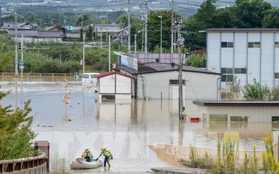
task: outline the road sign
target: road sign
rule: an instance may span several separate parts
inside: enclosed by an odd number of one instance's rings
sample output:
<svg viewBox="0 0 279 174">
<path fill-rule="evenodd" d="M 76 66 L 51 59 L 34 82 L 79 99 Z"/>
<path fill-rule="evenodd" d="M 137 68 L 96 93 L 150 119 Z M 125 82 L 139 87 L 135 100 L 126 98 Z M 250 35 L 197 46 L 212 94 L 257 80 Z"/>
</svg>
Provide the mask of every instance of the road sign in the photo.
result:
<svg viewBox="0 0 279 174">
<path fill-rule="evenodd" d="M 24 67 L 24 62 L 22 61 L 20 61 L 19 66 L 20 69 L 23 69 Z"/>
</svg>

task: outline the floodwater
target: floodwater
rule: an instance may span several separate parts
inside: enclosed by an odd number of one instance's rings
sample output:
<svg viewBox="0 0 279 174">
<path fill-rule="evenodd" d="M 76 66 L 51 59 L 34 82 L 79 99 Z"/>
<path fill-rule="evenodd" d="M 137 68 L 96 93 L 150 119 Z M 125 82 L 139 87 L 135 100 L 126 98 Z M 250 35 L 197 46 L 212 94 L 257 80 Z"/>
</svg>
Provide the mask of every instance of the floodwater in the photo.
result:
<svg viewBox="0 0 279 174">
<path fill-rule="evenodd" d="M 95 158 L 100 154 L 99 146 L 104 146 L 110 149 L 113 153 L 114 158 L 111 162 L 112 166 L 111 170 L 118 172 L 142 172 L 149 171 L 153 167 L 163 167 L 177 165 L 177 163 L 170 163 L 169 160 L 164 160 L 148 147 L 148 145 L 167 144 L 185 146 L 193 146 L 211 149 L 215 149 L 218 136 L 221 137 L 226 133 L 231 132 L 240 136 L 239 150 L 251 151 L 254 144 L 259 152 L 264 149 L 264 139 L 267 134 L 272 132 L 272 124 L 260 124 L 242 123 L 234 124 L 197 122 L 193 123 L 187 118 L 183 120 L 179 119 L 177 115 L 178 105 L 177 101 L 154 100 L 148 101 L 139 100 L 135 101 L 107 102 L 99 103 L 93 88 L 84 88 L 79 81 L 75 82 L 69 82 L 67 88 L 60 82 L 24 82 L 22 86 L 18 85 L 18 94 L 15 96 L 15 88 L 13 83 L 5 82 L 1 81 L 0 84 L 2 91 L 12 90 L 14 92 L 1 100 L 1 105 L 15 105 L 17 97 L 17 103 L 18 107 L 23 107 L 23 102 L 30 99 L 32 110 L 31 115 L 34 115 L 33 129 L 37 134 L 36 140 L 47 140 L 50 144 L 50 164 L 51 170 L 56 170 L 64 166 L 66 170 L 70 170 L 69 165 L 71 161 L 80 156 L 85 147 L 89 147 Z M 196 106 L 190 101 L 185 101 L 186 113 L 189 116 L 195 116 Z M 67 104 L 63 102 L 65 91 L 67 95 Z M 77 171 L 70 171 L 74 173 Z"/>
</svg>

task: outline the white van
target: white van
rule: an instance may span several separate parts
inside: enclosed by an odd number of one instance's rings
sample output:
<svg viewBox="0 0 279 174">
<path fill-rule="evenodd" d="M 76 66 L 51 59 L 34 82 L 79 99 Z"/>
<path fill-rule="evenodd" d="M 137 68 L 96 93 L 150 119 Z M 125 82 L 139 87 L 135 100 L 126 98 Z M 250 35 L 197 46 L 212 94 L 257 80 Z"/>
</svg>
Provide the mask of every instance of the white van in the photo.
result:
<svg viewBox="0 0 279 174">
<path fill-rule="evenodd" d="M 84 73 L 82 76 L 82 85 L 95 86 L 97 86 L 97 79 L 96 77 L 101 74 L 99 73 Z"/>
</svg>

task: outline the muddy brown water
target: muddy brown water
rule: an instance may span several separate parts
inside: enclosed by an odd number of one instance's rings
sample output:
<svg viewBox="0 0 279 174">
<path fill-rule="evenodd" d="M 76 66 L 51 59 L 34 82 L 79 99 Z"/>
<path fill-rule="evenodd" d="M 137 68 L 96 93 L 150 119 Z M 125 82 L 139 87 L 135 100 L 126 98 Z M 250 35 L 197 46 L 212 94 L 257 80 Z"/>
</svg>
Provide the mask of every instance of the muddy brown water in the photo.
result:
<svg viewBox="0 0 279 174">
<path fill-rule="evenodd" d="M 0 81 L 1 91 L 5 91 L 12 90 L 13 93 L 6 97 L 1 101 L 1 105 L 14 105 L 17 100 L 18 107 L 22 107 L 24 101 L 31 99 L 32 114 L 35 118 L 32 127 L 37 134 L 36 140 L 46 140 L 50 142 L 50 166 L 52 170 L 63 167 L 72 173 L 77 173 L 81 171 L 70 170 L 69 165 L 71 161 L 80 156 L 85 147 L 89 147 L 95 159 L 100 153 L 100 146 L 108 147 L 113 152 L 114 158 L 111 162 L 112 166 L 112 171 L 119 172 L 144 172 L 149 171 L 153 167 L 180 166 L 180 165 L 173 156 L 166 155 L 162 152 L 154 151 L 150 146 L 155 146 L 158 144 L 163 144 L 179 146 L 187 146 L 191 145 L 197 147 L 211 149 L 216 149 L 217 142 L 217 138 L 229 132 L 240 136 L 239 150 L 251 151 L 254 144 L 259 152 L 264 149 L 264 138 L 275 126 L 271 124 L 263 124 L 241 123 L 233 124 L 221 123 L 191 122 L 187 118 L 183 120 L 178 119 L 177 112 L 178 106 L 177 101 L 153 100 L 149 101 L 139 100 L 134 101 L 106 102 L 100 103 L 97 99 L 97 94 L 94 93 L 94 88 L 83 88 L 80 82 L 69 82 L 67 89 L 68 99 L 66 106 L 63 101 L 65 93 L 65 87 L 59 82 L 24 82 L 22 89 L 19 85 L 17 95 L 15 95 L 15 88 L 14 83 L 6 82 Z M 185 101 L 187 115 L 194 115 L 196 107 L 192 105 L 192 101 Z M 100 168 L 87 171 L 98 172 L 104 169 Z"/>
</svg>

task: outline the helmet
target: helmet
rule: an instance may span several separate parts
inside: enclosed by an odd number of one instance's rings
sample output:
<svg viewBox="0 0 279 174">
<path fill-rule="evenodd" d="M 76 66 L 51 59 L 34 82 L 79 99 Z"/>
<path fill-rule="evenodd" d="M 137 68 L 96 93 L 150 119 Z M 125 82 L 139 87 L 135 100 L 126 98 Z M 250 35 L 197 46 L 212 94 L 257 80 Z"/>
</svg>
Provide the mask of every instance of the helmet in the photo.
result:
<svg viewBox="0 0 279 174">
<path fill-rule="evenodd" d="M 90 148 L 86 147 L 85 146 L 85 150 L 88 150 Z"/>
<path fill-rule="evenodd" d="M 101 146 L 100 149 L 102 151 L 105 149 L 104 146 Z"/>
</svg>

